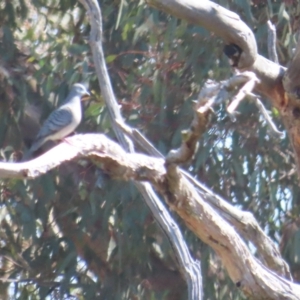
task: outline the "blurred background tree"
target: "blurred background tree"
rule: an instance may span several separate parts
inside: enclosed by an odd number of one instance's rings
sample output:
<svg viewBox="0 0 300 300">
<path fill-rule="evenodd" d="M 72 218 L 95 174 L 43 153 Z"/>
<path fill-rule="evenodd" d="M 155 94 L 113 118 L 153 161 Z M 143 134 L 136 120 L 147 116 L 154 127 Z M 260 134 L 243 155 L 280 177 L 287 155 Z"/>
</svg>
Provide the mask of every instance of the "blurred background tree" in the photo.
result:
<svg viewBox="0 0 300 300">
<path fill-rule="evenodd" d="M 0 233 L 0 299 L 186 299 L 186 285 L 179 273 L 172 249 L 152 217 L 143 200 L 132 184 L 114 181 L 102 174 L 85 159 L 67 164 L 36 180 L 1 180 Z M 142 0 L 104 0 L 100 3 L 103 15 L 106 58 L 114 90 L 125 118 L 130 125 L 139 129 L 165 154 L 180 145 L 181 131 L 189 126 L 192 116 L 192 100 L 196 98 L 201 85 L 209 78 L 216 80 L 227 79 L 232 72 L 222 51 L 224 44 L 209 32 L 148 7 Z M 18 160 L 39 129 L 39 125 L 67 94 L 69 86 L 76 82 L 88 82 L 92 95 L 90 101 L 84 104 L 85 114 L 78 132 L 104 132 L 114 138 L 98 85 L 88 42 L 89 27 L 84 8 L 75 0 L 0 0 L 0 156 L 3 161 Z M 232 122 L 226 112 L 226 104 L 220 105 L 215 112 L 210 129 L 204 136 L 192 163 L 185 167 L 201 181 L 239 208 L 252 211 L 262 227 L 280 247 L 291 268 L 296 279 L 300 281 L 299 245 L 300 241 L 299 216 L 300 191 L 288 139 L 278 141 L 271 137 L 254 104 L 249 100 L 241 104 L 236 122 Z M 255 33 L 260 53 L 267 56 L 267 20 L 271 19 L 277 28 L 278 39 L 277 48 L 281 65 L 286 65 L 290 59 L 295 42 L 295 32 L 299 27 L 300 4 L 296 1 L 238 0 L 219 0 L 221 5 L 239 14 Z M 191 253 L 202 262 L 204 299 L 244 299 L 228 277 L 216 255 L 182 225 Z M 278 126 L 282 129 L 277 111 L 269 107 Z"/>
</svg>

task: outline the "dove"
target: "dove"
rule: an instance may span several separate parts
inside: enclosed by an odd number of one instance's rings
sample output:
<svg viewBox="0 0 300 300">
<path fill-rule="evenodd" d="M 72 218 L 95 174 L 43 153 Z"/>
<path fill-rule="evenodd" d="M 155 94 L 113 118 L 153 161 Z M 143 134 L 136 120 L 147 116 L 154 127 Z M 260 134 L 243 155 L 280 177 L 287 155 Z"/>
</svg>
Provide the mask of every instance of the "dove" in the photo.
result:
<svg viewBox="0 0 300 300">
<path fill-rule="evenodd" d="M 30 157 L 36 151 L 45 143 L 49 140 L 61 140 L 74 131 L 80 123 L 82 118 L 81 100 L 82 96 L 89 95 L 90 94 L 84 85 L 79 83 L 75 83 L 72 87 L 67 97 L 61 106 L 51 113 L 42 126 L 31 146 L 31 147 L 26 155 L 26 159 Z"/>
</svg>

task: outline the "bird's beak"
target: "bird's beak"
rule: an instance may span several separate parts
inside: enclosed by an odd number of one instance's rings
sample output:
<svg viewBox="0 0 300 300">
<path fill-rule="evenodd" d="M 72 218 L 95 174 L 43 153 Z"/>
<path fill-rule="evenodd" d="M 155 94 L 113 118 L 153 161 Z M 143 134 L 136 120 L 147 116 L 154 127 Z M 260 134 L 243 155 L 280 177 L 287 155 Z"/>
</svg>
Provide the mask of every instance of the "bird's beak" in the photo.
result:
<svg viewBox="0 0 300 300">
<path fill-rule="evenodd" d="M 89 99 L 90 99 L 90 94 L 87 90 L 85 95 L 81 97 L 81 101 L 85 101 Z"/>
</svg>

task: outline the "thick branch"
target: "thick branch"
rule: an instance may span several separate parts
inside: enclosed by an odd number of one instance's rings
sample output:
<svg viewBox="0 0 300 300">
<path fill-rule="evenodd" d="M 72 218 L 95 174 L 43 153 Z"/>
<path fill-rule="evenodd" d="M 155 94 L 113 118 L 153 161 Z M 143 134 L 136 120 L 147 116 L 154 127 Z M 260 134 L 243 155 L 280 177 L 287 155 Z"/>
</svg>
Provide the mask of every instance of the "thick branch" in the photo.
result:
<svg viewBox="0 0 300 300">
<path fill-rule="evenodd" d="M 164 11 L 181 19 L 184 19 L 191 23 L 201 26 L 214 33 L 223 39 L 226 44 L 234 44 L 239 46 L 243 50 L 243 54 L 239 61 L 238 67 L 242 69 L 251 67 L 257 56 L 257 47 L 254 35 L 250 28 L 242 21 L 238 15 L 213 2 L 205 0 L 197 1 L 199 0 L 182 0 L 178 1 L 170 0 L 145 0 L 148 4 L 156 8 Z"/>
<path fill-rule="evenodd" d="M 195 191 L 177 169 L 174 169 L 173 177 L 170 179 L 173 183 L 169 185 L 171 195 L 177 195 L 171 201 L 170 205 L 181 217 L 189 228 L 206 243 L 210 245 L 218 254 L 221 258 L 230 276 L 235 283 L 240 286 L 245 294 L 253 299 L 300 299 L 300 287 L 280 277 L 269 271 L 251 255 L 247 247 L 233 228 L 220 217 Z"/>
<path fill-rule="evenodd" d="M 193 183 L 201 197 L 205 199 L 207 203 L 213 206 L 221 216 L 237 229 L 240 234 L 244 239 L 252 242 L 258 250 L 258 254 L 260 258 L 267 267 L 274 271 L 279 275 L 291 280 L 290 270 L 288 266 L 281 256 L 277 246 L 273 242 L 263 231 L 254 217 L 252 213 L 242 211 L 232 205 L 227 201 L 220 197 L 185 171 L 181 170 L 182 174 L 191 182 Z M 249 76 L 244 72 L 233 77 L 228 80 L 221 83 L 217 83 L 212 81 L 207 82 L 202 88 L 198 97 L 198 101 L 194 106 L 195 113 L 189 129 L 184 131 L 182 143 L 179 149 L 171 151 L 167 157 L 167 163 L 179 163 L 188 161 L 195 152 L 196 143 L 200 138 L 207 126 L 207 120 L 210 112 L 210 108 L 216 103 L 226 100 L 229 96 L 227 88 L 234 90 L 235 86 L 245 82 Z M 123 124 L 119 124 L 120 128 L 130 137 L 143 149 L 149 154 L 156 157 L 165 158 L 139 131 Z"/>
<path fill-rule="evenodd" d="M 281 113 L 282 113 L 284 123 L 286 128 L 288 128 L 288 132 L 293 148 L 295 155 L 296 166 L 297 166 L 298 177 L 300 177 L 300 134 L 299 130 L 300 126 L 300 78 L 300 40 L 298 36 L 298 41 L 294 57 L 290 63 L 288 69 L 285 74 L 283 82 L 285 93 L 283 99 L 284 108 Z"/>
<path fill-rule="evenodd" d="M 149 5 L 185 20 L 204 27 L 218 35 L 227 43 L 230 42 L 239 46 L 242 50 L 239 68 L 244 68 L 255 73 L 260 82 L 255 85 L 255 90 L 265 96 L 271 101 L 272 105 L 278 109 L 281 115 L 282 120 L 286 128 L 294 151 L 297 172 L 300 178 L 300 134 L 299 130 L 300 124 L 300 78 L 299 74 L 300 70 L 300 43 L 298 43 L 294 57 L 287 70 L 281 66 L 256 53 L 256 44 L 253 35 L 249 34 L 250 29 L 233 13 L 210 1 L 184 0 L 146 0 Z M 243 53 L 251 58 L 248 60 L 243 57 Z"/>
<path fill-rule="evenodd" d="M 140 154 L 128 154 L 119 145 L 100 134 L 87 134 L 85 135 L 78 135 L 68 138 L 68 142 L 60 144 L 41 156 L 29 162 L 19 163 L 0 163 L 0 178 L 12 177 L 27 178 L 34 178 L 50 170 L 64 161 L 79 157 L 88 156 L 95 163 L 114 178 L 125 180 L 135 179 L 141 181 L 149 181 L 162 193 L 169 204 L 182 218 L 188 227 L 200 238 L 214 249 L 221 258 L 232 280 L 242 289 L 245 294 L 254 299 L 300 299 L 300 287 L 278 276 L 266 268 L 254 258 L 243 241 L 233 228 L 216 213 L 195 190 L 191 184 L 181 175 L 177 167 L 170 165 L 168 174 L 166 171 L 164 159 L 150 157 Z"/>
<path fill-rule="evenodd" d="M 257 54 L 257 47 L 254 35 L 251 29 L 242 21 L 238 15 L 211 1 L 203 0 L 146 0 L 148 4 L 158 9 L 194 24 L 201 26 L 214 33 L 224 40 L 225 44 L 234 44 L 238 46 L 243 50 L 237 68 L 244 70 L 249 70 L 254 72 L 260 81 L 256 87 L 258 91 L 262 93 L 270 99 L 276 107 L 280 106 L 283 90 L 281 82 L 285 69 L 282 67 Z"/>
<path fill-rule="evenodd" d="M 289 66 L 284 77 L 284 86 L 286 93 L 288 93 L 290 97 L 292 97 L 295 99 L 299 100 L 300 96 L 300 75 L 299 77 L 300 71 L 300 40 L 298 36 L 298 41 L 295 53 Z"/>
<path fill-rule="evenodd" d="M 53 148 L 49 151 L 33 160 L 27 162 L 15 163 L 10 163 L 0 162 L 0 178 L 27 178 L 32 179 L 48 172 L 64 162 L 77 158 L 90 156 L 92 160 L 95 153 L 95 164 L 100 158 L 102 163 L 101 168 L 108 171 L 112 177 L 126 179 L 126 180 L 133 179 L 136 175 L 138 180 L 145 179 L 149 175 L 153 176 L 153 180 L 158 181 L 165 172 L 163 164 L 165 160 L 153 158 L 149 160 L 147 156 L 135 153 L 133 154 L 125 154 L 124 150 L 117 144 L 113 142 L 104 135 L 100 134 L 87 134 L 83 135 L 75 135 L 66 139 L 66 142 L 61 143 Z M 135 166 L 130 165 L 131 161 L 126 158 L 135 156 Z M 147 172 L 143 169 L 145 165 L 148 165 Z M 139 168 L 140 165 L 140 171 L 136 173 Z M 154 170 L 154 174 L 149 170 Z M 155 178 L 159 174 L 159 178 Z"/>
</svg>

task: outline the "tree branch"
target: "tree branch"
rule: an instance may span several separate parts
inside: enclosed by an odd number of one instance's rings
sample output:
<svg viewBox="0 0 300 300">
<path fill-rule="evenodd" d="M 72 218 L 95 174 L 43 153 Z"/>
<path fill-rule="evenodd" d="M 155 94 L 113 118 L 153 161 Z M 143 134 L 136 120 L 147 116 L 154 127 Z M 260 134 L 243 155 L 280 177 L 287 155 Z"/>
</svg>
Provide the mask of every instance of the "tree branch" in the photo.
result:
<svg viewBox="0 0 300 300">
<path fill-rule="evenodd" d="M 259 225 L 252 213 L 242 211 L 236 208 L 227 201 L 223 199 L 203 184 L 199 182 L 186 171 L 181 170 L 182 174 L 195 186 L 199 195 L 205 199 L 207 203 L 213 206 L 221 216 L 237 229 L 239 233 L 244 239 L 252 242 L 256 248 L 261 259 L 266 266 L 277 273 L 277 274 L 291 280 L 291 274 L 288 266 L 282 257 L 277 247 L 273 242 L 264 232 Z M 195 151 L 196 143 L 201 137 L 207 126 L 207 121 L 210 113 L 210 109 L 215 104 L 225 101 L 229 95 L 227 88 L 234 90 L 235 85 L 240 85 L 248 79 L 243 74 L 239 74 L 222 83 L 210 82 L 205 83 L 200 92 L 198 97 L 198 101 L 194 106 L 195 113 L 189 129 L 184 131 L 182 144 L 179 149 L 171 152 L 167 158 L 167 163 L 178 163 L 187 162 L 191 157 Z M 165 158 L 139 131 L 123 124 L 119 124 L 120 128 L 137 143 L 149 154 L 156 157 Z M 239 94 L 239 91 L 234 92 Z"/>
<path fill-rule="evenodd" d="M 145 0 L 149 5 L 181 19 L 184 19 L 191 23 L 201 26 L 214 33 L 223 39 L 226 44 L 234 44 L 240 47 L 244 51 L 238 63 L 238 68 L 243 69 L 251 67 L 256 59 L 257 55 L 257 47 L 254 35 L 250 28 L 242 21 L 238 15 L 211 1 L 201 0 L 202 1 L 192 0 L 177 1 L 171 0 Z"/>
<path fill-rule="evenodd" d="M 41 156 L 31 161 L 22 163 L 0 163 L 0 178 L 12 177 L 25 178 L 35 178 L 54 168 L 65 160 L 70 160 L 76 157 L 89 157 L 97 166 L 101 168 L 112 177 L 121 180 L 128 180 L 132 179 L 150 182 L 163 196 L 172 209 L 176 211 L 190 229 L 200 238 L 214 249 L 221 258 L 230 276 L 237 286 L 241 288 L 246 295 L 254 299 L 300 299 L 300 286 L 292 283 L 271 272 L 256 259 L 252 255 L 245 244 L 232 226 L 222 219 L 220 215 L 206 203 L 204 198 L 199 195 L 188 181 L 180 174 L 180 170 L 171 163 L 167 171 L 164 159 L 151 157 L 135 153 L 127 153 L 117 144 L 101 134 L 78 135 L 68 138 L 68 142 L 60 144 Z"/>
<path fill-rule="evenodd" d="M 189 299 L 202 299 L 202 283 L 201 270 L 199 261 L 192 259 L 187 246 L 176 223 L 173 221 L 171 216 L 160 200 L 155 194 L 152 188 L 149 184 L 138 182 L 133 182 L 144 198 L 146 203 L 151 210 L 156 220 L 164 231 L 174 249 L 178 259 L 179 264 L 179 268 L 187 283 L 188 289 Z M 90 38 L 90 45 L 92 50 L 94 61 L 99 83 L 103 97 L 108 108 L 113 128 L 118 139 L 126 151 L 134 154 L 134 148 L 131 142 L 119 128 L 118 123 L 123 123 L 119 107 L 112 88 L 107 69 L 102 44 L 102 17 L 100 7 L 97 0 L 80 0 L 89 14 L 91 27 Z"/>
<path fill-rule="evenodd" d="M 145 0 L 149 5 L 170 14 L 194 24 L 201 26 L 214 33 L 224 40 L 225 44 L 233 44 L 238 46 L 242 51 L 237 68 L 243 71 L 247 70 L 255 73 L 260 82 L 256 86 L 256 90 L 268 97 L 276 107 L 280 106 L 283 93 L 283 89 L 280 83 L 284 73 L 285 69 L 277 64 L 270 61 L 257 53 L 257 47 L 255 38 L 251 29 L 242 21 L 238 15 L 211 1 L 204 0 L 200 1 L 194 0 Z"/>
<path fill-rule="evenodd" d="M 267 23 L 268 27 L 268 53 L 270 60 L 278 64 L 279 63 L 276 48 L 276 38 L 277 40 L 276 32 L 276 28 L 269 19 Z"/>
</svg>

